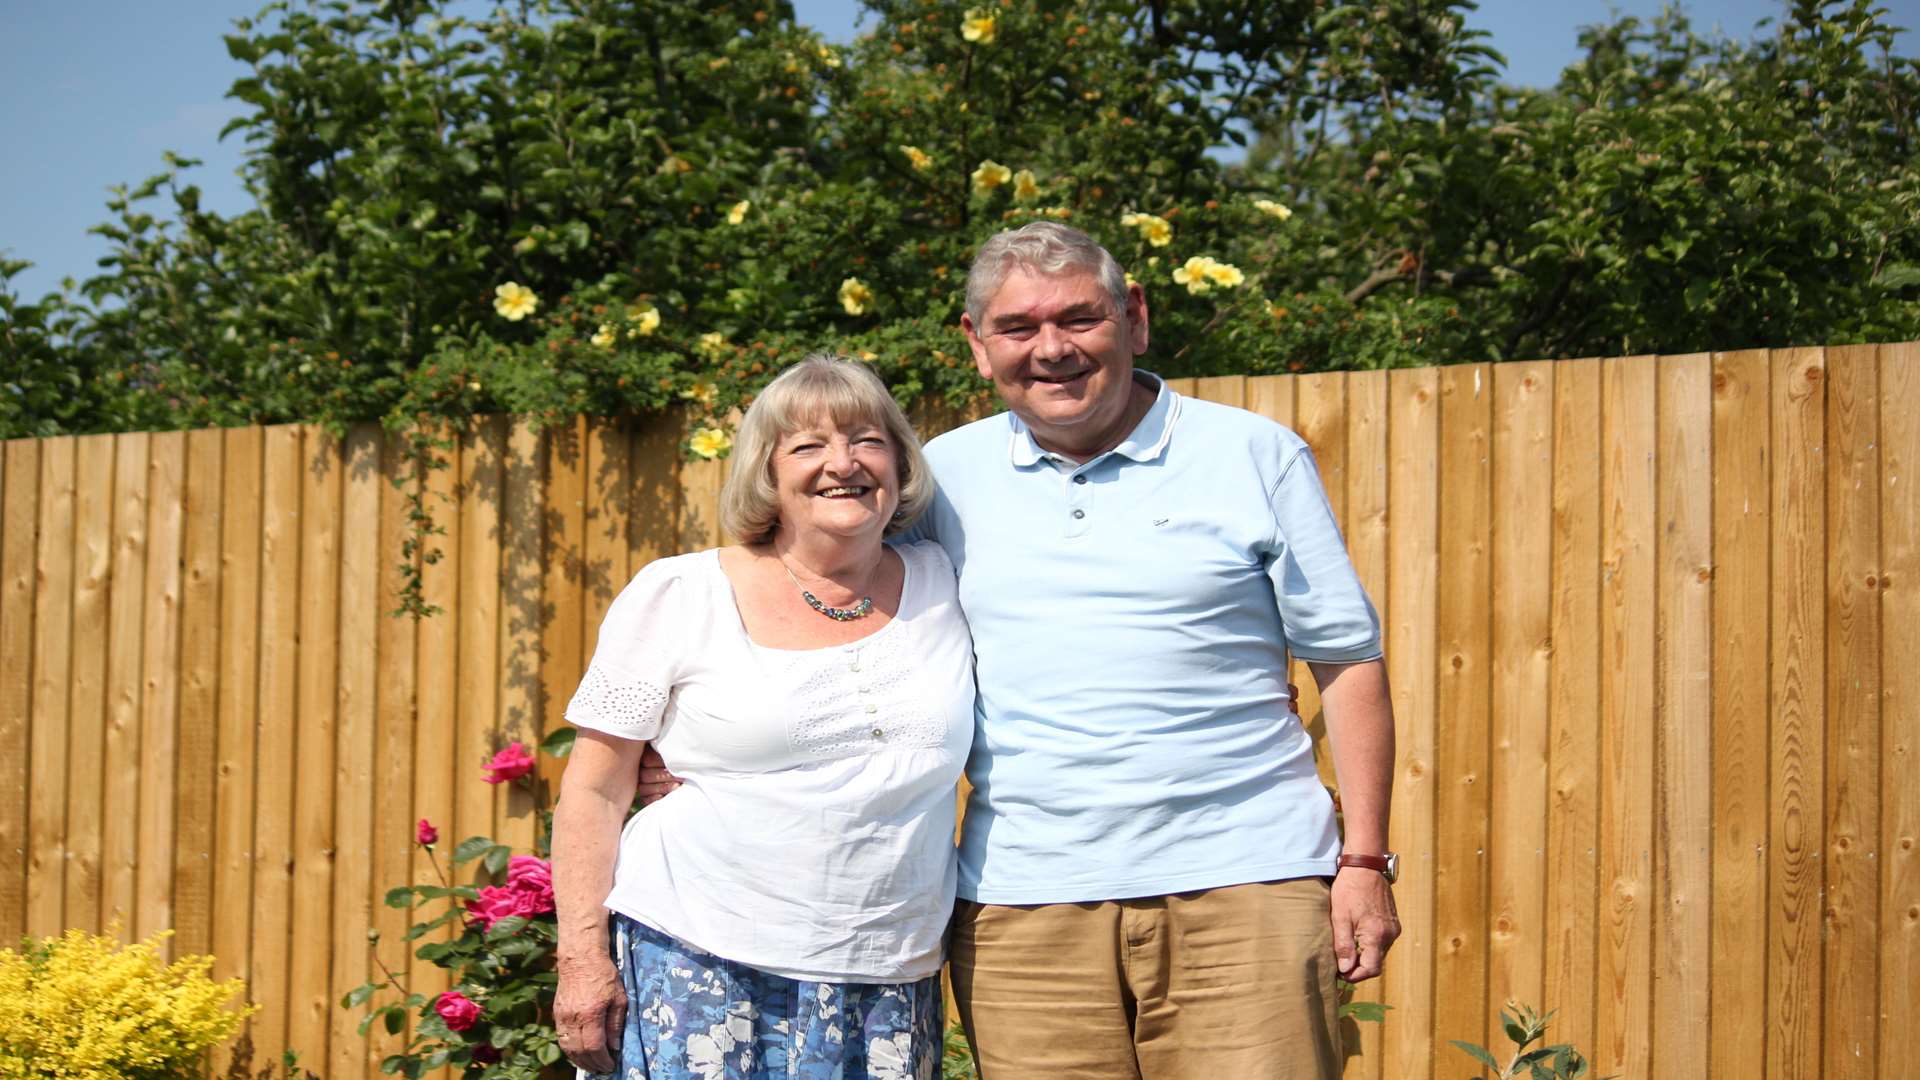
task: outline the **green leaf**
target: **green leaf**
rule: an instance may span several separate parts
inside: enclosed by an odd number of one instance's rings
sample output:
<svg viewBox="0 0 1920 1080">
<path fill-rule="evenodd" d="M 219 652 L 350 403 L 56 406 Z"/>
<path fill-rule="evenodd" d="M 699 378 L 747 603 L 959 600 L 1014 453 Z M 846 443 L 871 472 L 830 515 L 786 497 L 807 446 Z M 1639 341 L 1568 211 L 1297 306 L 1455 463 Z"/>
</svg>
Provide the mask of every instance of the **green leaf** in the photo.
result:
<svg viewBox="0 0 1920 1080">
<path fill-rule="evenodd" d="M 577 729 L 570 726 L 561 726 L 546 735 L 540 742 L 538 748 L 540 752 L 556 757 L 565 758 L 571 753 L 577 734 Z"/>
<path fill-rule="evenodd" d="M 402 909 L 411 908 L 415 890 L 413 886 L 403 886 L 388 890 L 384 898 L 385 905 L 391 908 Z"/>
<path fill-rule="evenodd" d="M 548 1066 L 556 1064 L 562 1057 L 562 1051 L 557 1042 L 546 1042 L 541 1044 L 536 1054 L 541 1065 Z"/>
<path fill-rule="evenodd" d="M 397 1009 L 389 1009 L 384 1018 L 384 1026 L 389 1035 L 399 1035 L 404 1027 L 406 1018 L 404 1011 Z"/>
<path fill-rule="evenodd" d="M 485 853 L 484 867 L 491 873 L 497 875 L 505 871 L 509 864 L 512 854 L 512 849 L 506 845 L 495 845 Z"/>
<path fill-rule="evenodd" d="M 1452 1045 L 1478 1060 L 1495 1071 L 1496 1075 L 1500 1072 L 1500 1066 L 1489 1052 L 1477 1045 L 1458 1040 L 1450 1040 Z"/>
<path fill-rule="evenodd" d="M 486 836 L 476 835 L 459 842 L 453 853 L 452 861 L 455 866 L 483 855 L 495 846 L 494 842 Z"/>
<path fill-rule="evenodd" d="M 1920 266 L 1905 264 L 1894 264 L 1884 267 L 1873 279 L 1875 285 L 1883 289 L 1891 290 L 1920 285 Z"/>
<path fill-rule="evenodd" d="M 357 1007 L 367 1001 L 377 989 L 374 984 L 369 983 L 353 988 L 342 1000 L 342 1007 L 349 1009 Z"/>
</svg>

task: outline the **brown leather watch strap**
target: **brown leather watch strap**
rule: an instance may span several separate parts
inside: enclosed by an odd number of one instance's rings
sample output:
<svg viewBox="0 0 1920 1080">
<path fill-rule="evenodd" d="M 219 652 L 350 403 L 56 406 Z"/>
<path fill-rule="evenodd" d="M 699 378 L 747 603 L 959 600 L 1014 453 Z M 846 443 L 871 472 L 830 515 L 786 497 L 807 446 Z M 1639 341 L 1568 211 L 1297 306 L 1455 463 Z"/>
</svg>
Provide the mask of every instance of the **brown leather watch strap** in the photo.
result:
<svg viewBox="0 0 1920 1080">
<path fill-rule="evenodd" d="M 1353 867 L 1376 871 L 1387 877 L 1390 884 L 1397 878 L 1397 858 L 1391 853 L 1375 855 L 1344 853 L 1339 856 L 1336 864 L 1338 868 Z"/>
</svg>

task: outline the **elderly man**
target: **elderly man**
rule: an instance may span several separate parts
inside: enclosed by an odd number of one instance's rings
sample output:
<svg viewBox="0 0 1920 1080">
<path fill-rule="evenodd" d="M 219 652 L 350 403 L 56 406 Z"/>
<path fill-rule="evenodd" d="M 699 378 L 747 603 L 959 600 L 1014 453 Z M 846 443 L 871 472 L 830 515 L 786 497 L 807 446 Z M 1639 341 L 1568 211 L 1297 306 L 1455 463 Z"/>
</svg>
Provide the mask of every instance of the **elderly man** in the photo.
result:
<svg viewBox="0 0 1920 1080">
<path fill-rule="evenodd" d="M 934 439 L 925 449 L 940 491 L 919 529 L 950 552 L 976 648 L 977 712 L 950 958 L 956 1002 L 986 1078 L 1338 1077 L 1335 972 L 1354 982 L 1375 976 L 1399 930 L 1390 890 L 1398 860 L 1386 850 L 1394 738 L 1377 618 L 1349 562 L 1309 450 L 1292 431 L 1247 412 L 1182 397 L 1132 362 L 1150 348 L 1148 304 L 1110 254 L 1082 232 L 1042 222 L 990 238 L 970 268 L 963 328 L 978 368 L 1010 410 Z M 1287 652 L 1306 660 L 1321 690 L 1344 809 L 1344 839 L 1315 769 L 1310 741 L 1288 704 Z"/>
</svg>

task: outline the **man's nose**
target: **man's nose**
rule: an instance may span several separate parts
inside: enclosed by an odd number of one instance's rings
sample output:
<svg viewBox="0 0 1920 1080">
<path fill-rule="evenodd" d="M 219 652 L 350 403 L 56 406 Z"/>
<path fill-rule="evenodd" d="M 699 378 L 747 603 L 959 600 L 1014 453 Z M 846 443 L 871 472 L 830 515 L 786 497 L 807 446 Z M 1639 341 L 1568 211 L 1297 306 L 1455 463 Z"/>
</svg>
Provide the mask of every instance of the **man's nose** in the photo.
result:
<svg viewBox="0 0 1920 1080">
<path fill-rule="evenodd" d="M 1036 357 L 1047 360 L 1063 358 L 1070 354 L 1071 346 L 1068 335 L 1059 327 L 1051 323 L 1043 323 L 1039 328 L 1035 341 L 1034 353 Z"/>
</svg>

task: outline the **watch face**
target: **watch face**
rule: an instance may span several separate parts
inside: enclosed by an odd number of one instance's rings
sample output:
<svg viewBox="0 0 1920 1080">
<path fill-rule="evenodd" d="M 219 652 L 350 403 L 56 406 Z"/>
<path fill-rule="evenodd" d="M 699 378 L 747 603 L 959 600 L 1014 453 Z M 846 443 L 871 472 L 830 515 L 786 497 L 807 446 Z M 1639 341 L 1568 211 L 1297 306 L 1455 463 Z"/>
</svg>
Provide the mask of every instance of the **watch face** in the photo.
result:
<svg viewBox="0 0 1920 1080">
<path fill-rule="evenodd" d="M 1385 877 L 1390 884 L 1395 883 L 1399 875 L 1399 857 L 1397 853 L 1390 852 L 1386 854 L 1387 866 L 1385 873 Z"/>
</svg>

